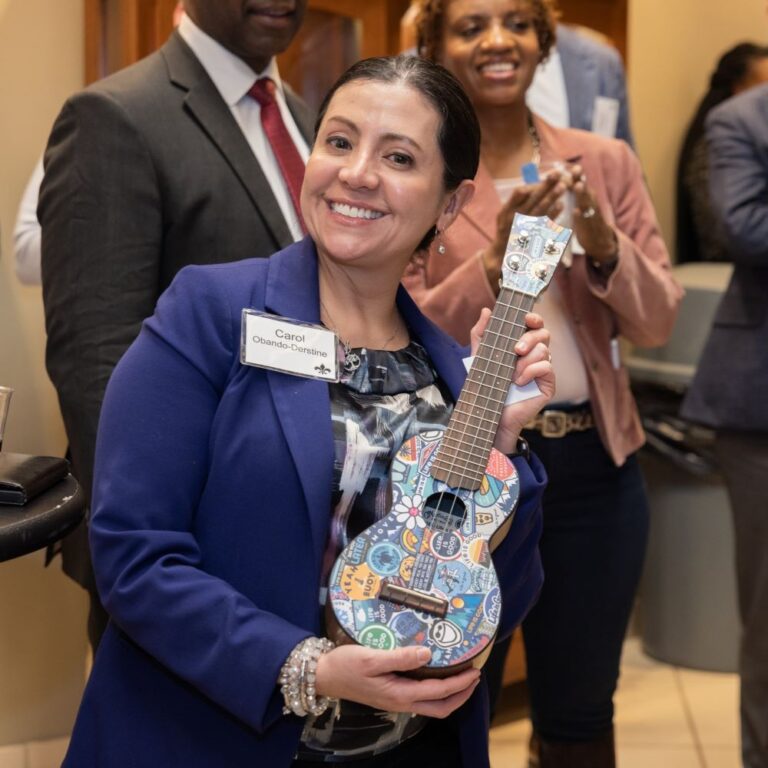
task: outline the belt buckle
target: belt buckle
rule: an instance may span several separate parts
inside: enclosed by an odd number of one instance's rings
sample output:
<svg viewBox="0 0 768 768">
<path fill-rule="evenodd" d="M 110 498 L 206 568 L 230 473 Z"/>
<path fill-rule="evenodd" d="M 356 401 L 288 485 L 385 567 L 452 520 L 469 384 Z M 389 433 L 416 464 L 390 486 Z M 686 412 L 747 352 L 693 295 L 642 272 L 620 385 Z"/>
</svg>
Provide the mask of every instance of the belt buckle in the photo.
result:
<svg viewBox="0 0 768 768">
<path fill-rule="evenodd" d="M 560 411 L 546 410 L 542 412 L 541 433 L 543 437 L 550 438 L 560 438 L 565 436 L 567 432 L 567 413 Z"/>
</svg>

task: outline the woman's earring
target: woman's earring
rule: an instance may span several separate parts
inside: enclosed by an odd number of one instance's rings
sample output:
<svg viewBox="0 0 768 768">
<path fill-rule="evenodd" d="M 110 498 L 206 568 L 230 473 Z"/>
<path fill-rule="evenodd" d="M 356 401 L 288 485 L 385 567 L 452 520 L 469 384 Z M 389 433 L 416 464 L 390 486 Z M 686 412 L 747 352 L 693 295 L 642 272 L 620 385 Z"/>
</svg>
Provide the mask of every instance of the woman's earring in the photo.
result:
<svg viewBox="0 0 768 768">
<path fill-rule="evenodd" d="M 444 255 L 446 251 L 446 248 L 442 240 L 442 234 L 438 229 L 437 234 L 438 245 L 437 246 L 437 251 L 440 255 Z"/>
</svg>

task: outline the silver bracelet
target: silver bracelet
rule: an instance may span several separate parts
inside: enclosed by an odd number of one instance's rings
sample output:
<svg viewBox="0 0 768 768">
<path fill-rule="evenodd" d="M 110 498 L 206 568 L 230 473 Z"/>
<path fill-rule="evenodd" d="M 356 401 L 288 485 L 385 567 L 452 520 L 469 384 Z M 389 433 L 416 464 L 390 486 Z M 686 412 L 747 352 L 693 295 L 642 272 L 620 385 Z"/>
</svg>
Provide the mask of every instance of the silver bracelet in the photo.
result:
<svg viewBox="0 0 768 768">
<path fill-rule="evenodd" d="M 317 698 L 315 686 L 317 663 L 320 656 L 334 649 L 336 644 L 326 638 L 308 637 L 295 647 L 281 669 L 278 681 L 284 700 L 283 714 L 293 713 L 301 717 L 309 715 L 317 716 L 323 713 L 334 701 L 328 697 Z"/>
</svg>

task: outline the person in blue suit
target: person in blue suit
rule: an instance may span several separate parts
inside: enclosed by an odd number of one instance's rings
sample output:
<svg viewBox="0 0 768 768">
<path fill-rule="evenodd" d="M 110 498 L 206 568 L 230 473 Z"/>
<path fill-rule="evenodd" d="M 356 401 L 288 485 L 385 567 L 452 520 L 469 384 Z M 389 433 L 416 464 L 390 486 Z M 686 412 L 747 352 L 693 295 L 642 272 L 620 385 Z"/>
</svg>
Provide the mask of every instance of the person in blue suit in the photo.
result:
<svg viewBox="0 0 768 768">
<path fill-rule="evenodd" d="M 768 512 L 766 508 L 768 481 L 768 84 L 761 84 L 723 102 L 710 113 L 705 123 L 709 152 L 709 187 L 712 206 L 723 226 L 728 255 L 734 266 L 731 280 L 717 310 L 692 383 L 682 404 L 682 416 L 715 428 L 715 452 L 729 495 L 734 526 L 736 573 L 742 632 L 739 661 L 742 758 L 744 768 L 768 768 Z"/>
<path fill-rule="evenodd" d="M 303 766 L 328 758 L 366 767 L 432 765 L 489 768 L 487 692 L 476 668 L 442 679 L 415 679 L 399 674 L 425 665 L 429 651 L 416 645 L 387 651 L 351 644 L 335 646 L 324 638 L 322 608 L 329 565 L 346 539 L 387 513 L 386 470 L 401 441 L 425 429 L 442 429 L 464 382 L 463 350 L 421 314 L 398 281 L 411 256 L 451 223 L 472 194 L 479 153 L 479 130 L 474 112 L 457 81 L 439 66 L 413 57 L 359 61 L 337 82 L 321 108 L 300 200 L 309 236 L 266 259 L 183 269 L 112 374 L 104 402 L 97 443 L 91 540 L 98 590 L 111 617 L 85 691 L 64 765 L 109 768 Z M 539 593 L 543 579 L 538 551 L 544 471 L 535 456 L 517 456 L 520 499 L 509 533 L 493 554 L 502 594 L 501 636 L 521 622 Z M 520 429 L 553 396 L 554 384 L 546 331 L 539 316 L 527 314 L 516 347 L 516 383 L 537 382 L 540 394 L 504 409 L 494 445 L 514 455 Z M 329 383 L 325 365 L 310 361 L 319 378 L 296 375 L 306 362 L 281 353 L 283 343 L 305 348 L 307 333 L 325 333 L 319 323 L 338 332 L 343 373 L 339 383 Z M 267 313 L 275 333 L 243 334 L 243 309 Z M 275 349 L 267 360 L 254 365 L 251 343 Z M 472 332 L 475 347 L 490 313 L 486 309 Z"/>
<path fill-rule="evenodd" d="M 557 41 L 549 60 L 542 65 L 529 91 L 529 98 L 537 99 L 538 81 L 541 77 L 543 68 L 559 67 L 562 73 L 569 120 L 562 127 L 578 128 L 625 141 L 633 148 L 632 129 L 629 118 L 629 106 L 627 102 L 627 84 L 620 53 L 612 46 L 602 42 L 587 32 L 568 24 L 557 24 Z M 549 112 L 541 110 L 540 99 L 530 106 L 547 120 Z"/>
</svg>

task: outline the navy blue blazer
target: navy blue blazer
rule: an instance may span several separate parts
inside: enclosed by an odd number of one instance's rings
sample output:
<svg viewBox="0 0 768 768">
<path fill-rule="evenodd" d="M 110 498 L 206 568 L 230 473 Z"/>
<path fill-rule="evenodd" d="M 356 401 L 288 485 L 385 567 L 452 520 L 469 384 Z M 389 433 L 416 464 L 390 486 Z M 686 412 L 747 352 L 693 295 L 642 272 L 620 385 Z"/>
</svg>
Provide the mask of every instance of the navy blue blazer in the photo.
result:
<svg viewBox="0 0 768 768">
<path fill-rule="evenodd" d="M 248 307 L 319 323 L 317 264 L 313 241 L 306 239 L 266 259 L 182 269 L 110 379 L 102 411 L 97 446 L 91 540 L 97 583 L 112 620 L 95 658 L 64 765 L 130 768 L 289 766 L 299 741 L 302 720 L 281 714 L 282 698 L 275 683 L 284 660 L 302 638 L 322 631 L 318 603 L 322 557 L 330 523 L 333 446 L 328 384 L 239 364 L 241 310 Z M 510 533 L 493 555 L 503 588 L 503 635 L 518 625 L 537 597 L 543 580 L 537 545 L 541 529 L 540 499 L 545 480 L 540 462 L 516 459 L 523 494 Z M 457 397 L 465 375 L 461 360 L 464 350 L 423 317 L 402 287 L 397 302 L 413 336 L 421 341 L 451 392 Z M 487 767 L 487 693 L 483 684 L 453 717 L 466 767 Z"/>
<path fill-rule="evenodd" d="M 696 374 L 683 403 L 682 416 L 714 427 L 768 432 L 768 84 L 750 89 L 724 102 L 708 115 L 706 126 L 709 149 L 709 185 L 712 204 L 723 224 L 729 256 L 735 264 L 730 283 L 716 312 L 711 331 L 701 355 Z"/>
<path fill-rule="evenodd" d="M 598 95 L 616 99 L 619 104 L 619 113 L 615 136 L 633 146 L 633 139 L 631 131 L 624 70 L 618 50 L 609 45 L 603 44 L 564 24 L 558 24 L 557 29 L 557 50 L 560 55 L 568 102 L 571 127 L 591 131 L 595 100 Z"/>
</svg>

